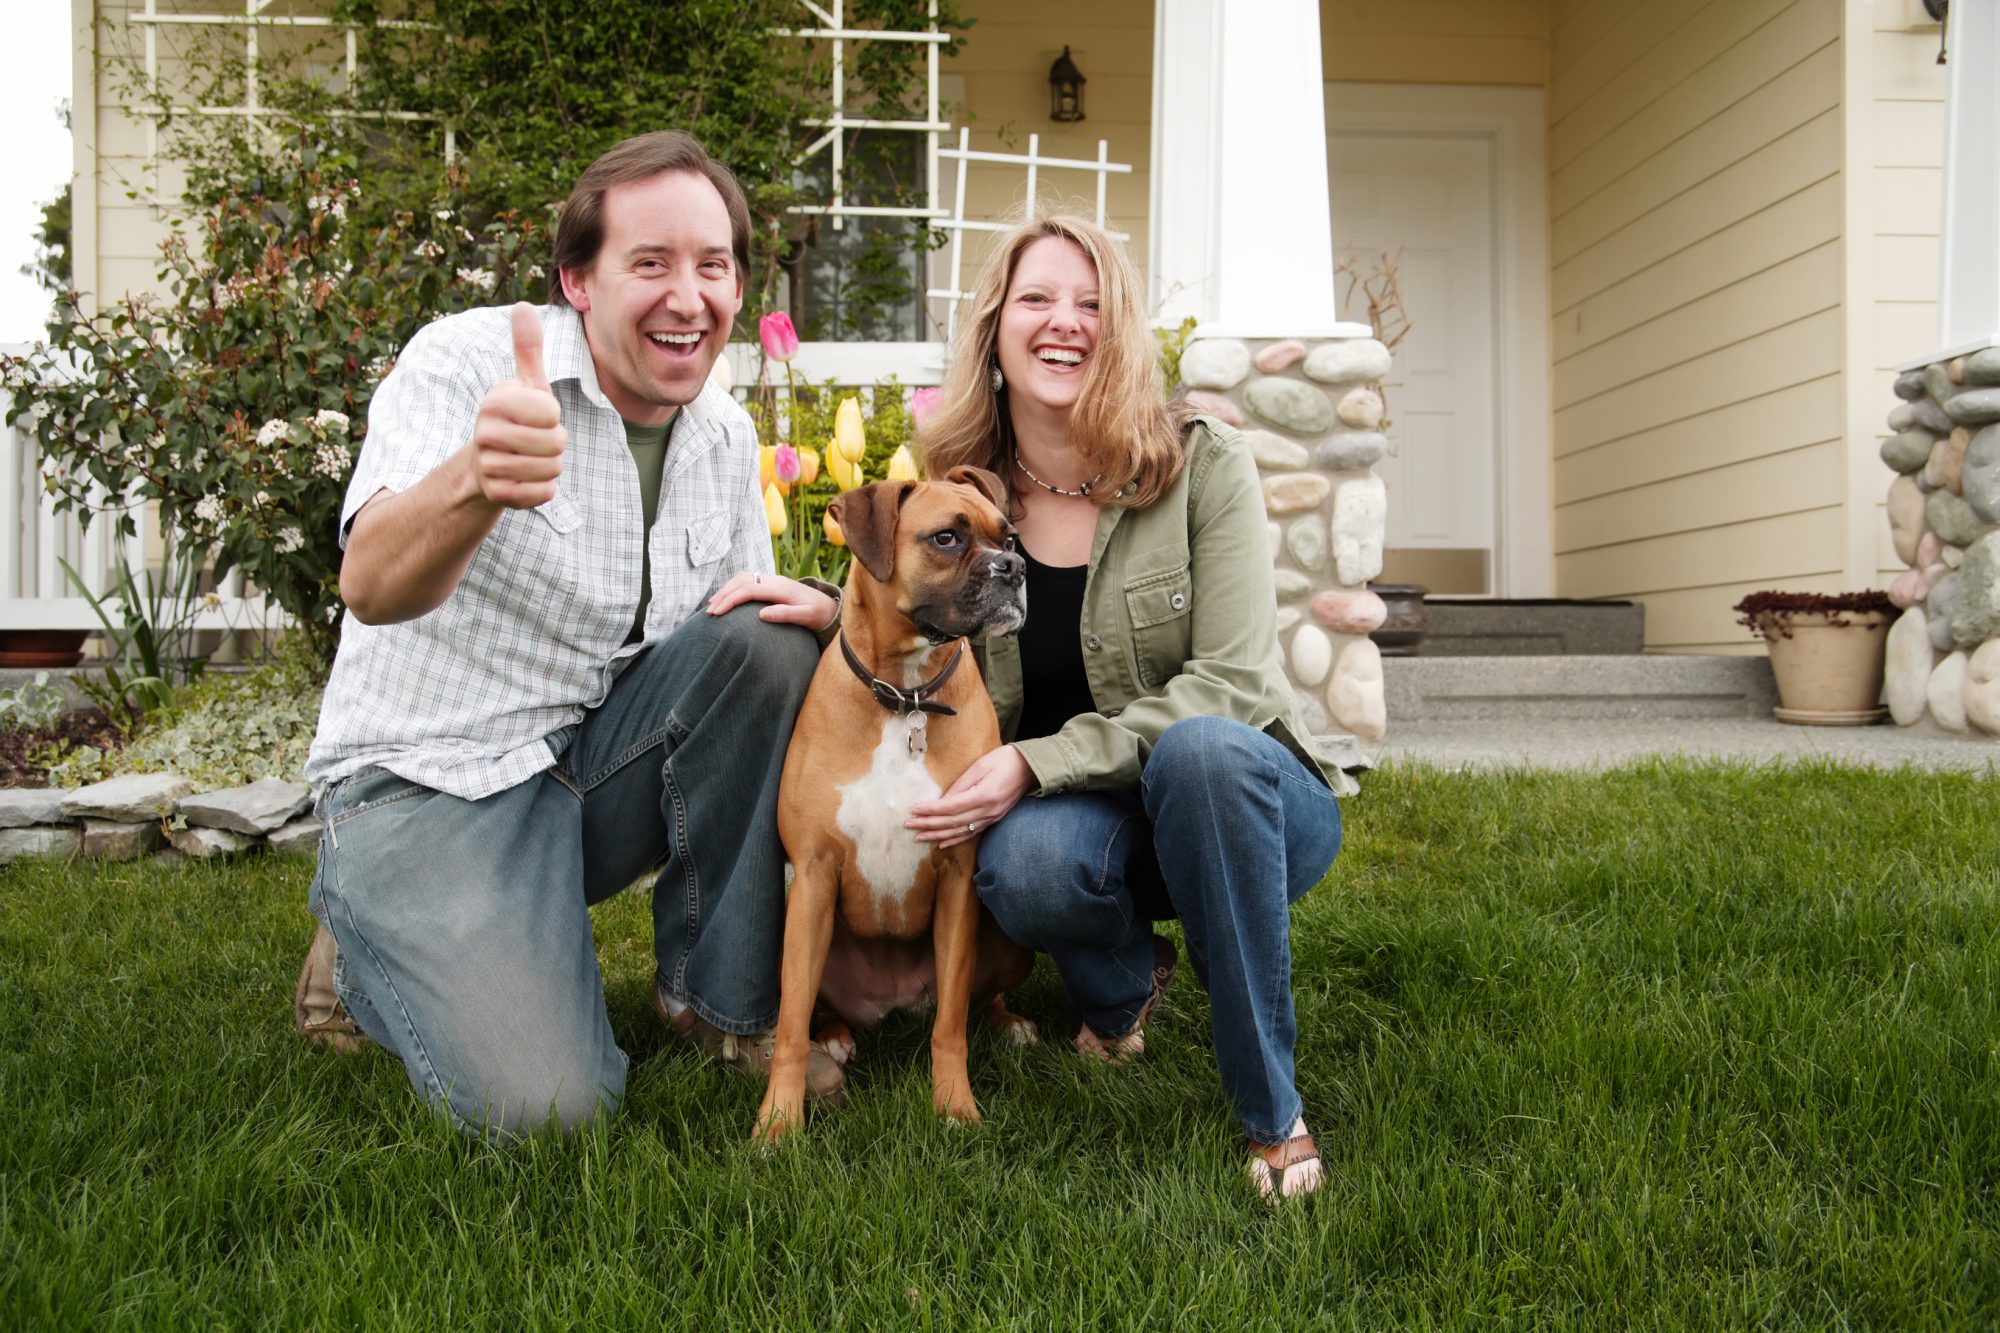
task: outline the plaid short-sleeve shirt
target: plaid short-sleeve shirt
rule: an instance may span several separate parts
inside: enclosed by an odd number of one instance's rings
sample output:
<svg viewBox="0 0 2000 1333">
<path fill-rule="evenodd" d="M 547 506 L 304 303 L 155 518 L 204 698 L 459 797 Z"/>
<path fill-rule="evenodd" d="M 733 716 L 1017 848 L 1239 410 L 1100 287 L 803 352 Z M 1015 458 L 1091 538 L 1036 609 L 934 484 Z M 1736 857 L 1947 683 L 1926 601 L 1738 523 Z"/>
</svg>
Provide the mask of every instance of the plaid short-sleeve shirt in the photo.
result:
<svg viewBox="0 0 2000 1333">
<path fill-rule="evenodd" d="M 555 762 L 547 738 L 602 702 L 623 665 L 645 645 L 661 640 L 734 571 L 774 569 L 759 491 L 755 431 L 740 405 L 712 383 L 674 417 L 656 521 L 644 532 L 638 477 L 619 416 L 598 386 L 580 315 L 565 306 L 543 308 L 545 366 L 568 436 L 557 496 L 535 509 L 506 511 L 474 556 L 461 582 L 441 607 L 410 622 L 370 626 L 347 616 L 306 771 L 314 790 L 370 764 L 467 800 L 515 786 Z M 379 491 L 408 489 L 470 441 L 479 404 L 491 386 L 514 375 L 509 309 L 488 307 L 441 319 L 417 333 L 373 398 L 365 441 L 340 516 L 342 542 L 355 512 Z M 650 555 L 652 587 L 642 643 L 625 645 L 639 602 L 643 539 Z"/>
</svg>

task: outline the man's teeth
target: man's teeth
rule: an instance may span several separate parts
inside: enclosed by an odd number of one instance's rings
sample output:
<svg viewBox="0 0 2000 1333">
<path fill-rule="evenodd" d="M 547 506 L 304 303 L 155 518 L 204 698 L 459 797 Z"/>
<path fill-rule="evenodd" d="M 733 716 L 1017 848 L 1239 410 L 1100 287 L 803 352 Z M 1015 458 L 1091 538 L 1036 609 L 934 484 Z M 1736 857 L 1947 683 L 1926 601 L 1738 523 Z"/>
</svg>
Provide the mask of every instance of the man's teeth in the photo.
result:
<svg viewBox="0 0 2000 1333">
<path fill-rule="evenodd" d="M 698 332 L 686 333 L 648 333 L 648 337 L 657 343 L 672 345 L 691 345 L 698 342 L 702 335 Z"/>
<path fill-rule="evenodd" d="M 1073 365 L 1080 364 L 1084 358 L 1082 353 L 1068 350 L 1048 349 L 1043 349 L 1036 354 L 1042 361 L 1058 364 Z"/>
</svg>

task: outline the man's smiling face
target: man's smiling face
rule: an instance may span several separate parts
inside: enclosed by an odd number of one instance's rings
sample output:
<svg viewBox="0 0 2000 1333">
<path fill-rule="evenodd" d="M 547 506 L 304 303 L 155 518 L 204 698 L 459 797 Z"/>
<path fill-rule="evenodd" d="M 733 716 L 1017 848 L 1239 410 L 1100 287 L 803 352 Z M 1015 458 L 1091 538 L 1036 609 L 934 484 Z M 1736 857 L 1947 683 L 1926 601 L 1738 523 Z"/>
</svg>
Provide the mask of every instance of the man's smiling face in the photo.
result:
<svg viewBox="0 0 2000 1333">
<path fill-rule="evenodd" d="M 741 304 L 743 277 L 734 258 L 730 217 L 716 186 L 698 173 L 670 172 L 612 187 L 603 195 L 603 242 L 589 269 L 565 269 L 560 276 L 571 305 L 580 312 L 600 387 L 621 416 L 636 424 L 661 424 L 698 395 L 726 341 Z"/>
</svg>

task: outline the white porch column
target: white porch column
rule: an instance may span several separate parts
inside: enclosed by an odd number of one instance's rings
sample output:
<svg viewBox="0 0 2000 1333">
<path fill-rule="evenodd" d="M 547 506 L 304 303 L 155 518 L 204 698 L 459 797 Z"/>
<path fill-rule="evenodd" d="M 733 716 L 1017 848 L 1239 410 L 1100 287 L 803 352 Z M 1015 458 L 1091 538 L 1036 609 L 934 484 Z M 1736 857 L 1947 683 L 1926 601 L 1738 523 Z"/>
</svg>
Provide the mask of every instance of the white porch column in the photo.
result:
<svg viewBox="0 0 2000 1333">
<path fill-rule="evenodd" d="M 1961 0 L 1948 10 L 1948 63 L 1939 300 L 1939 358 L 2000 343 L 2000 214 L 2000 79 L 2000 6 L 1989 0 Z"/>
<path fill-rule="evenodd" d="M 1325 102 L 1317 0 L 1156 0 L 1150 262 L 1153 302 L 1160 323 L 1174 325 L 1189 314 L 1201 322 L 1203 336 L 1326 336 L 1335 333 L 1337 322 L 1326 169 Z"/>
</svg>

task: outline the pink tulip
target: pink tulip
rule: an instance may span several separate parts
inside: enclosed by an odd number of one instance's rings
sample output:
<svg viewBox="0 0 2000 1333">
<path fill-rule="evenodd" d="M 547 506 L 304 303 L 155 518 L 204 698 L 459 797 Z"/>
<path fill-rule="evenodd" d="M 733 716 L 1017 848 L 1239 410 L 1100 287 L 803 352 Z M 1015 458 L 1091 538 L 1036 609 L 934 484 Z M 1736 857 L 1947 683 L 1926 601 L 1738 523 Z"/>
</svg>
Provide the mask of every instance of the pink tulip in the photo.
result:
<svg viewBox="0 0 2000 1333">
<path fill-rule="evenodd" d="M 782 363 L 789 362 L 798 352 L 800 345 L 798 337 L 789 315 L 783 312 L 773 312 L 760 317 L 759 322 L 760 337 L 765 354 L 769 359 Z"/>
<path fill-rule="evenodd" d="M 776 479 L 788 487 L 799 480 L 801 473 L 801 462 L 797 450 L 789 444 L 780 444 L 775 450 L 774 468 Z"/>
<path fill-rule="evenodd" d="M 937 406 L 941 396 L 941 390 L 936 387 L 918 388 L 912 393 L 909 404 L 909 411 L 913 425 L 920 426 L 924 420 Z"/>
</svg>

